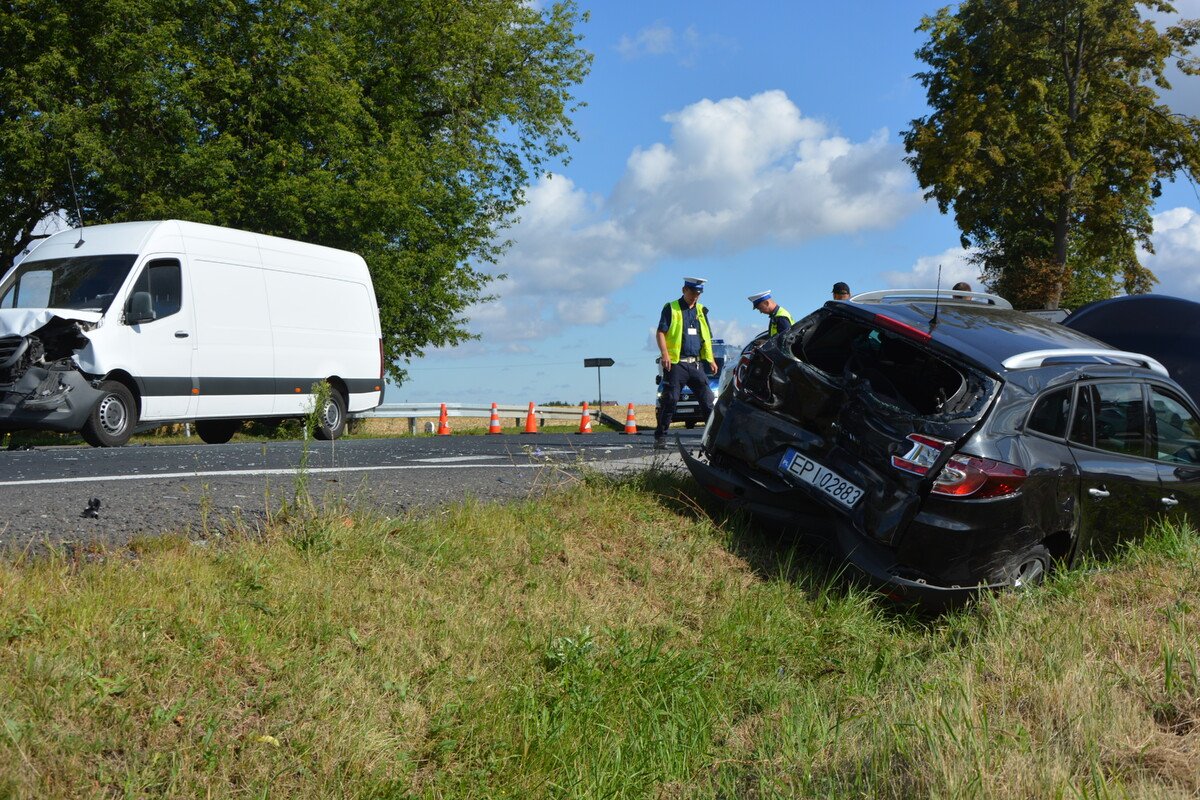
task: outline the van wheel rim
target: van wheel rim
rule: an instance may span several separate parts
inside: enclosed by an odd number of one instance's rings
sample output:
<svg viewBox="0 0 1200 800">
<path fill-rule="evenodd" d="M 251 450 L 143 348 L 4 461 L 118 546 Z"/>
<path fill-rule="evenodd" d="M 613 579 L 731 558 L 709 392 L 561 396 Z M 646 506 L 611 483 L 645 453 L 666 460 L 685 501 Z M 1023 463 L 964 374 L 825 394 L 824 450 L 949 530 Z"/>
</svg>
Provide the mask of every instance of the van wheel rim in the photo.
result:
<svg viewBox="0 0 1200 800">
<path fill-rule="evenodd" d="M 117 396 L 109 394 L 101 400 L 98 411 L 98 418 L 102 428 L 108 433 L 114 435 L 121 433 L 127 424 L 127 410 L 121 400 Z"/>
<path fill-rule="evenodd" d="M 330 430 L 334 430 L 340 422 L 340 410 L 335 402 L 328 401 L 325 408 L 324 419 L 325 426 Z"/>
</svg>

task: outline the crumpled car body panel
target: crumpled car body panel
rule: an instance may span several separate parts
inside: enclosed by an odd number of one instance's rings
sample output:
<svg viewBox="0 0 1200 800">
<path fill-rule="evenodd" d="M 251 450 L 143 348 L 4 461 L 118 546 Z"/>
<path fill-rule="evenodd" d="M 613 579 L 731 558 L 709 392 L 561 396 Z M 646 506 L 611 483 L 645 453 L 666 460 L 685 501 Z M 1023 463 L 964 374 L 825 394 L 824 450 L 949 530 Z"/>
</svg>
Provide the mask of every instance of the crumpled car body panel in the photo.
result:
<svg viewBox="0 0 1200 800">
<path fill-rule="evenodd" d="M 1026 436 L 1022 430 L 1030 405 L 1040 392 L 1058 385 L 1041 375 L 1021 374 L 1010 383 L 997 370 L 928 337 L 908 336 L 873 325 L 865 310 L 825 308 L 802 320 L 791 331 L 747 348 L 728 388 L 720 394 L 699 452 L 683 456 L 698 482 L 724 501 L 794 530 L 820 530 L 828 545 L 890 594 L 936 607 L 963 600 L 981 591 L 1011 586 L 1017 561 L 1053 532 L 1075 533 L 1078 472 L 1066 444 Z M 1017 464 L 1038 464 L 1016 492 L 994 497 L 950 497 L 933 492 L 934 484 L 955 455 L 969 451 L 980 457 Z M 795 452 L 863 491 L 856 502 L 849 503 L 798 478 L 786 468 Z M 938 442 L 920 465 L 907 460 L 918 448 L 913 437 Z"/>
<path fill-rule="evenodd" d="M 89 332 L 99 324 L 101 313 L 64 309 L 0 309 L 0 430 L 17 430 L 28 427 L 59 431 L 74 431 L 82 425 L 99 395 L 86 366 L 91 362 L 92 350 Z"/>
</svg>

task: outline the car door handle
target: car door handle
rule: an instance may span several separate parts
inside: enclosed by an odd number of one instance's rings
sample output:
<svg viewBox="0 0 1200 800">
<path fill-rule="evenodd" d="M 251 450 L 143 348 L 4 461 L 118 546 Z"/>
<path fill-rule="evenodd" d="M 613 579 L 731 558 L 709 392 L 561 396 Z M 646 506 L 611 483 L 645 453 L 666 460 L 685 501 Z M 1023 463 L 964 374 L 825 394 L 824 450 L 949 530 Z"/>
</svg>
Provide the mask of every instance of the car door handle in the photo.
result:
<svg viewBox="0 0 1200 800">
<path fill-rule="evenodd" d="M 174 333 L 175 338 L 187 338 L 189 335 L 189 331 L 179 330 Z"/>
<path fill-rule="evenodd" d="M 1088 491 L 1089 495 L 1095 498 L 1100 499 L 1106 498 L 1110 496 L 1110 492 L 1101 488 L 1090 488 Z"/>
<path fill-rule="evenodd" d="M 1173 497 L 1162 497 L 1161 500 L 1162 504 L 1167 507 L 1173 507 L 1178 505 L 1179 501 Z"/>
</svg>

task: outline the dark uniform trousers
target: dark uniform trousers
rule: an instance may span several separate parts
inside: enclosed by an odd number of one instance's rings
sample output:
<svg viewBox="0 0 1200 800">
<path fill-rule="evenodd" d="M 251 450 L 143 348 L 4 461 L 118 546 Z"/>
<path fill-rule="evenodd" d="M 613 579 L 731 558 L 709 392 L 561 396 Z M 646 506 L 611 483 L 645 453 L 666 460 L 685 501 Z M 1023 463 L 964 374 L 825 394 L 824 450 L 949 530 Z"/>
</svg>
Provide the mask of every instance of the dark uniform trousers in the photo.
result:
<svg viewBox="0 0 1200 800">
<path fill-rule="evenodd" d="M 707 362 L 681 362 L 673 364 L 670 370 L 663 376 L 663 390 L 661 395 L 658 422 L 655 432 L 656 438 L 664 437 L 672 421 L 683 386 L 687 386 L 691 389 L 693 397 L 699 401 L 701 415 L 706 419 L 713 408 L 707 378 Z"/>
</svg>

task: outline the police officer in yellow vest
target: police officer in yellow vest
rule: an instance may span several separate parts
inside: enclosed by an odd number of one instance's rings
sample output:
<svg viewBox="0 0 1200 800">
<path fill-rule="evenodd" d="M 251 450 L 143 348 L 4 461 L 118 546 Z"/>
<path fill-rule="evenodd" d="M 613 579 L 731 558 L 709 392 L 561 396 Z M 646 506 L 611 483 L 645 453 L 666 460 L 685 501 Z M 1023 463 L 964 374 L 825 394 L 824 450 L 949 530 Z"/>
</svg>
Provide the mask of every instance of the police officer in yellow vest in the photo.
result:
<svg viewBox="0 0 1200 800">
<path fill-rule="evenodd" d="M 662 309 L 656 335 L 663 371 L 662 389 L 655 435 L 655 449 L 667 448 L 666 434 L 672 420 L 683 386 L 687 385 L 699 403 L 701 414 L 706 418 L 712 410 L 711 392 L 701 363 L 707 364 L 708 371 L 715 375 L 718 370 L 712 348 L 712 338 L 705 307 L 698 302 L 706 279 L 685 277 L 681 298 L 668 303 Z"/>
<path fill-rule="evenodd" d="M 769 316 L 769 325 L 768 332 L 770 336 L 774 336 L 787 330 L 792 326 L 793 320 L 789 312 L 772 299 L 771 290 L 752 294 L 748 298 L 754 308 L 764 314 Z"/>
</svg>

